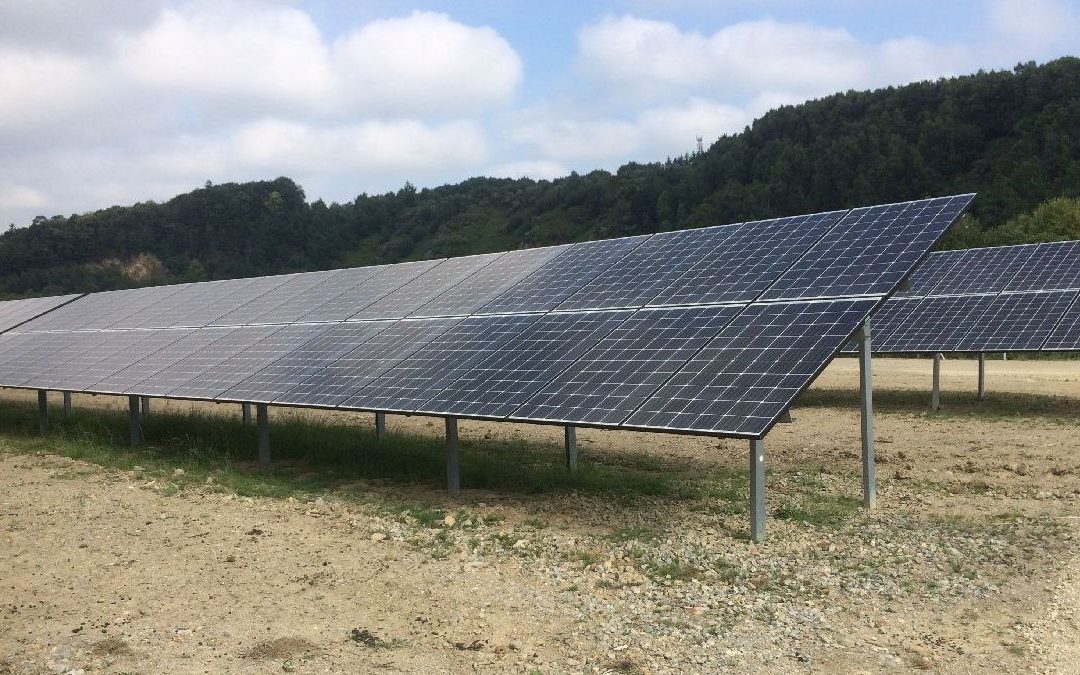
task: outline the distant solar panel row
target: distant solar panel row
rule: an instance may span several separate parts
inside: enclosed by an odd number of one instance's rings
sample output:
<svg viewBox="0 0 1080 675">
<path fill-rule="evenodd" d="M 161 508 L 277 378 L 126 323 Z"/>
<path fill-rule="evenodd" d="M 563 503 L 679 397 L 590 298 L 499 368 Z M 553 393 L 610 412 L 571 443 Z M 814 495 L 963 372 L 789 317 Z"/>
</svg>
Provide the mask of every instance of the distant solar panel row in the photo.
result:
<svg viewBox="0 0 1080 675">
<path fill-rule="evenodd" d="M 384 266 L 92 294 L 0 334 L 0 386 L 304 406 L 703 433 L 756 438 L 765 434 L 867 316 L 908 274 L 973 198 L 964 196 L 546 248 Z"/>
<path fill-rule="evenodd" d="M 880 353 L 1025 351 L 1080 349 L 1080 326 L 1077 322 L 1080 285 L 1080 241 L 1050 243 L 948 251 L 933 254 L 913 273 L 908 287 L 886 302 L 873 316 L 873 350 Z"/>
</svg>

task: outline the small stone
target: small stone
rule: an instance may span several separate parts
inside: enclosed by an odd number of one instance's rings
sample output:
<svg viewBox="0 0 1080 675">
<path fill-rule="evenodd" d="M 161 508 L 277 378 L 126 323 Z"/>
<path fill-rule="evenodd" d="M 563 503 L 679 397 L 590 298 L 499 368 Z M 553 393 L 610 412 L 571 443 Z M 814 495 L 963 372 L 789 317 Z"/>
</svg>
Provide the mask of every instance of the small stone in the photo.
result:
<svg viewBox="0 0 1080 675">
<path fill-rule="evenodd" d="M 457 523 L 456 518 L 451 514 L 447 514 L 443 520 L 444 525 L 447 527 L 452 527 Z"/>
<path fill-rule="evenodd" d="M 376 542 L 385 540 L 388 536 L 382 532 L 374 532 L 370 537 L 371 540 Z"/>
<path fill-rule="evenodd" d="M 173 472 L 174 477 L 175 476 L 182 476 L 186 473 L 184 469 L 180 468 L 176 468 Z"/>
</svg>

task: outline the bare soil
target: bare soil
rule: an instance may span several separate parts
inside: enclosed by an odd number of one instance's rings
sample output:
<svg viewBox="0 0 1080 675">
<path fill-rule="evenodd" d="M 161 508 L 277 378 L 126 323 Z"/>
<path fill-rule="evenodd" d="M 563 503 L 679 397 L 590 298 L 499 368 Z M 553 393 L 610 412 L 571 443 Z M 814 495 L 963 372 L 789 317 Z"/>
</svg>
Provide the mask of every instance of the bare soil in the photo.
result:
<svg viewBox="0 0 1080 675">
<path fill-rule="evenodd" d="M 30 454 L 0 447 L 0 673 L 95 672 L 765 672 L 1076 672 L 1080 657 L 1080 551 L 1076 540 L 1080 509 L 1080 422 L 1062 411 L 1080 405 L 1080 361 L 988 361 L 989 397 L 1031 397 L 1016 414 L 986 414 L 970 400 L 978 372 L 972 360 L 946 360 L 943 369 L 943 413 L 929 414 L 930 361 L 926 359 L 875 359 L 878 509 L 839 524 L 773 517 L 764 545 L 744 541 L 745 513 L 711 513 L 702 502 L 658 499 L 629 507 L 590 495 L 503 495 L 466 489 L 458 501 L 419 486 L 412 491 L 442 505 L 449 519 L 432 526 L 330 493 L 305 499 L 247 498 L 214 489 L 184 489 L 128 471 L 110 470 L 46 452 Z M 831 496 L 859 498 L 859 427 L 856 360 L 839 358 L 818 379 L 789 425 L 779 425 L 766 440 L 770 515 L 785 506 L 785 490 L 810 483 Z M 746 445 L 743 441 L 582 429 L 577 433 L 583 454 L 632 454 L 713 470 L 745 470 Z M 462 437 L 561 443 L 561 428 L 462 421 Z M 441 434 L 438 419 L 390 417 L 389 429 Z M 154 400 L 155 409 L 201 406 L 236 415 L 234 407 Z M 121 405 L 117 398 L 76 396 L 76 405 Z M 27 393 L 1 392 L 7 400 L 26 399 Z M 335 419 L 356 415 L 310 412 Z"/>
</svg>

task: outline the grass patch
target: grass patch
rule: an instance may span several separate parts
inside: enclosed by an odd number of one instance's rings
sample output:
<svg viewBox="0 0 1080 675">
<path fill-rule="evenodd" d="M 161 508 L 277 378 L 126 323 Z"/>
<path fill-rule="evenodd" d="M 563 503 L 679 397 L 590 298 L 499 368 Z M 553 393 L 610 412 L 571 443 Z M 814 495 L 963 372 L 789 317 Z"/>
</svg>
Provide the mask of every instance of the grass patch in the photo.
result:
<svg viewBox="0 0 1080 675">
<path fill-rule="evenodd" d="M 975 391 L 943 391 L 941 409 L 935 413 L 930 411 L 930 387 L 925 390 L 891 389 L 875 389 L 873 402 L 876 413 L 925 414 L 928 418 L 946 420 L 961 417 L 997 420 L 1038 419 L 1073 426 L 1077 424 L 1075 411 L 1080 401 L 1072 397 L 1032 393 L 988 392 L 986 400 L 979 400 Z M 810 389 L 797 400 L 797 406 L 858 409 L 861 404 L 858 389 Z"/>
<path fill-rule="evenodd" d="M 862 503 L 850 497 L 828 495 L 817 493 L 805 494 L 801 501 L 783 504 L 774 511 L 773 516 L 780 519 L 805 523 L 821 527 L 836 527 L 852 519 L 858 512 Z"/>
</svg>

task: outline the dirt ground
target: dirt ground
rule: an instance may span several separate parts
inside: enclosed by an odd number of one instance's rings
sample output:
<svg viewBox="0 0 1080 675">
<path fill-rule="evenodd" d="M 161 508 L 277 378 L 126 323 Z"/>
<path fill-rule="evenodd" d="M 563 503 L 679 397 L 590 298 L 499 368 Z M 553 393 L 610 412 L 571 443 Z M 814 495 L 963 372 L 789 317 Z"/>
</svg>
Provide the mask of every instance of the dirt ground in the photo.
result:
<svg viewBox="0 0 1080 675">
<path fill-rule="evenodd" d="M 875 359 L 878 509 L 837 524 L 781 516 L 787 492 L 808 486 L 828 494 L 859 498 L 859 428 L 856 360 L 838 359 L 822 374 L 787 425 L 779 425 L 766 439 L 770 520 L 767 542 L 754 546 L 741 537 L 746 513 L 712 513 L 705 502 L 650 498 L 631 508 L 591 495 L 506 495 L 466 489 L 458 501 L 432 493 L 447 517 L 432 524 L 327 493 L 300 499 L 249 498 L 214 489 L 177 489 L 164 478 L 105 468 L 49 453 L 0 448 L 0 673 L 379 672 L 939 672 L 1079 672 L 1080 551 L 1076 540 L 1080 509 L 1080 422 L 1061 412 L 1080 402 L 1080 361 L 988 361 L 989 397 L 1031 398 L 1016 414 L 984 413 L 970 400 L 978 371 L 970 359 L 943 363 L 943 414 L 928 415 L 930 363 L 927 359 Z M 577 432 L 583 455 L 639 455 L 701 468 L 745 471 L 745 441 L 582 429 Z M 462 437 L 561 443 L 561 428 L 461 421 Z M 438 435 L 442 426 L 431 419 L 390 417 L 389 428 Z M 76 397 L 76 405 L 118 405 L 117 399 Z M 191 403 L 154 401 L 155 409 L 190 407 Z M 26 393 L 0 391 L 0 399 L 26 399 Z"/>
</svg>

